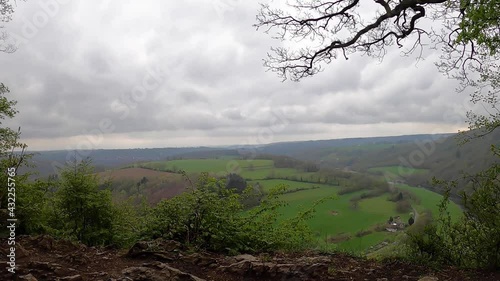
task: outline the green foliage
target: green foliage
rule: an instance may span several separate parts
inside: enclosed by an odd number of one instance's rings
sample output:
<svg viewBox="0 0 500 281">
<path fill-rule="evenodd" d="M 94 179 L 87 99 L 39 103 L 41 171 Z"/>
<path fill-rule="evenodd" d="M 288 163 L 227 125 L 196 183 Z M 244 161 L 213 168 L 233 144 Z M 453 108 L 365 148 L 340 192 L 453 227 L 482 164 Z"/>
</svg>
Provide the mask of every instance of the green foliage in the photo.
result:
<svg viewBox="0 0 500 281">
<path fill-rule="evenodd" d="M 17 175 L 17 170 L 22 166 L 26 165 L 26 160 L 30 158 L 31 154 L 25 154 L 26 145 L 20 142 L 19 143 L 20 129 L 15 131 L 7 127 L 1 127 L 2 123 L 2 120 L 13 118 L 18 112 L 14 107 L 17 102 L 9 99 L 5 96 L 10 90 L 2 83 L 0 83 L 0 168 L 2 172 L 0 174 L 0 183 L 3 183 L 0 187 L 0 208 L 6 206 L 7 200 L 7 182 L 8 180 L 6 172 L 8 168 L 15 168 L 16 172 L 15 180 L 17 185 L 21 186 L 23 181 L 27 180 L 27 176 L 24 177 Z M 16 150 L 21 150 L 17 152 Z"/>
<path fill-rule="evenodd" d="M 144 200 L 140 206 L 133 203 L 132 198 L 129 199 L 129 200 L 114 204 L 113 207 L 113 216 L 112 227 L 113 231 L 112 244 L 122 248 L 131 246 L 140 238 L 140 234 L 144 229 L 146 222 L 143 218 L 146 216 L 150 208 Z"/>
<path fill-rule="evenodd" d="M 414 229 L 410 228 L 404 244 L 407 258 L 417 263 L 430 264 L 449 264 L 450 249 L 443 240 L 443 238 L 438 233 L 438 229 L 436 224 L 429 224 L 419 231 L 413 231 Z"/>
<path fill-rule="evenodd" d="M 408 241 L 409 253 L 411 257 L 429 262 L 444 263 L 466 267 L 477 267 L 500 268 L 500 184 L 499 180 L 500 164 L 494 164 L 488 169 L 475 175 L 466 177 L 472 182 L 472 192 L 465 191 L 461 193 L 462 203 L 464 207 L 464 215 L 459 221 L 453 221 L 447 211 L 448 198 L 449 192 L 456 184 L 452 182 L 438 182 L 447 186 L 447 193 L 440 206 L 441 215 L 439 221 L 412 235 Z M 493 149 L 494 153 L 499 156 L 498 151 Z"/>
<path fill-rule="evenodd" d="M 396 201 L 396 211 L 399 213 L 406 213 L 412 210 L 411 203 L 407 200 Z"/>
<path fill-rule="evenodd" d="M 242 193 L 247 187 L 247 182 L 239 175 L 234 173 L 230 173 L 227 177 L 226 182 L 226 189 L 227 187 L 229 189 L 234 188 L 237 193 Z"/>
<path fill-rule="evenodd" d="M 281 249 L 297 249 L 302 247 L 312 240 L 310 230 L 304 221 L 309 217 L 312 211 L 303 212 L 295 218 L 278 223 L 278 208 L 285 203 L 277 198 L 287 189 L 282 186 L 270 192 L 260 205 L 247 212 L 243 212 L 242 198 L 246 195 L 235 194 L 231 189 L 222 188 L 225 184 L 204 172 L 200 177 L 196 185 L 191 187 L 189 191 L 171 199 L 160 202 L 148 215 L 146 228 L 142 235 L 148 238 L 162 237 L 175 240 L 195 248 L 234 253 L 239 252 L 269 251 Z"/>
<path fill-rule="evenodd" d="M 462 9 L 464 16 L 460 25 L 461 31 L 456 41 L 464 43 L 471 41 L 477 44 L 486 46 L 490 50 L 490 55 L 494 55 L 500 46 L 500 36 L 498 32 L 498 28 L 500 25 L 500 3 L 497 1 L 492 1 L 462 0 L 461 3 Z"/>
<path fill-rule="evenodd" d="M 111 193 L 108 189 L 99 190 L 99 181 L 92 168 L 89 160 L 84 160 L 78 163 L 75 161 L 60 172 L 61 173 L 54 199 L 54 219 L 56 233 L 71 238 L 76 239 L 88 245 L 108 244 L 112 243 L 113 235 L 113 208 L 111 198 Z"/>
<path fill-rule="evenodd" d="M 17 193 L 17 210 L 16 214 L 19 222 L 18 232 L 24 234 L 36 234 L 45 233 L 47 229 L 48 221 L 50 214 L 51 199 L 49 195 L 50 182 L 38 180 L 34 182 L 28 182 L 26 179 L 16 181 L 18 182 L 17 188 L 21 191 Z"/>
</svg>

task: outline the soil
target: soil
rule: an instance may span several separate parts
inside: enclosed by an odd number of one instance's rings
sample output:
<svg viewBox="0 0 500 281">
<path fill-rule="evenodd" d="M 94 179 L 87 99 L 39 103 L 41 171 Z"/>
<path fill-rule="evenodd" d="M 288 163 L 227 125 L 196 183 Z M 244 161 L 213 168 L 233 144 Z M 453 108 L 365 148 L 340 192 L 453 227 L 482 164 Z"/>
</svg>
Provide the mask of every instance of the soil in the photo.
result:
<svg viewBox="0 0 500 281">
<path fill-rule="evenodd" d="M 128 250 L 86 246 L 62 240 L 56 240 L 48 236 L 22 236 L 16 238 L 16 260 L 17 266 L 16 275 L 5 271 L 0 276 L 0 280 L 111 280 L 219 280 L 223 281 L 246 280 L 373 280 L 381 281 L 398 280 L 432 281 L 449 280 L 500 280 L 500 271 L 467 270 L 450 267 L 435 269 L 399 261 L 382 262 L 341 254 L 320 254 L 315 252 L 262 254 L 258 255 L 243 255 L 230 257 L 220 254 L 188 251 L 175 241 L 157 240 L 150 242 L 139 242 Z M 4 261 L 0 261 L 2 269 L 6 271 L 9 247 L 6 239 L 1 239 L 0 253 Z"/>
</svg>

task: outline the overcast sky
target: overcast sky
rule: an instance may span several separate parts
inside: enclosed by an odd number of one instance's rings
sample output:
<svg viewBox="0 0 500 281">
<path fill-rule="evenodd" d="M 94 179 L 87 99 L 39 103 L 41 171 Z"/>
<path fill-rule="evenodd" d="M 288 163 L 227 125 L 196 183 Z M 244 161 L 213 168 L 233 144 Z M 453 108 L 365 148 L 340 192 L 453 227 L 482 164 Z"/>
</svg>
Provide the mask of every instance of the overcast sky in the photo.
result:
<svg viewBox="0 0 500 281">
<path fill-rule="evenodd" d="M 455 83 L 438 73 L 433 63 L 438 59 L 438 54 L 429 49 L 424 52 L 424 59 L 417 63 L 414 57 L 403 57 L 396 48 L 380 62 L 368 57 L 353 56 L 347 61 L 340 59 L 327 66 L 324 72 L 300 82 L 285 82 L 262 66 L 262 61 L 271 46 L 282 44 L 253 27 L 259 1 L 227 0 L 147 1 L 102 0 L 82 1 L 30 0 L 26 2 L 18 1 L 13 20 L 3 28 L 17 41 L 18 49 L 14 54 L 0 53 L 0 80 L 11 89 L 9 97 L 18 101 L 17 108 L 20 112 L 15 119 L 3 124 L 22 129 L 22 140 L 35 150 L 97 148 L 117 148 L 257 144 L 285 141 L 355 137 L 454 132 L 467 126 L 464 121 L 466 95 L 454 93 Z"/>
</svg>

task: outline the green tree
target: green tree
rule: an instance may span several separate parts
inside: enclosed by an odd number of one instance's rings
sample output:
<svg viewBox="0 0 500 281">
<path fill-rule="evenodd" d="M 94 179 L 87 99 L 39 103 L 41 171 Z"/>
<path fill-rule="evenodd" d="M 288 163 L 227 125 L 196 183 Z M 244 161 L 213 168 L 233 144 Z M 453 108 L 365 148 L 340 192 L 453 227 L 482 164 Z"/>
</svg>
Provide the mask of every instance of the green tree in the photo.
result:
<svg viewBox="0 0 500 281">
<path fill-rule="evenodd" d="M 408 225 L 410 225 L 410 226 L 414 224 L 415 220 L 414 220 L 413 216 L 411 216 L 408 221 Z"/>
<path fill-rule="evenodd" d="M 74 161 L 63 169 L 60 174 L 60 178 L 55 196 L 55 207 L 54 211 L 56 221 L 60 221 L 54 228 L 58 230 L 60 234 L 79 240 L 88 245 L 107 244 L 112 243 L 113 233 L 113 209 L 110 189 L 99 190 L 99 180 L 95 174 L 89 159 L 80 162 Z"/>
<path fill-rule="evenodd" d="M 271 53 L 265 61 L 265 65 L 284 79 L 298 80 L 315 75 L 338 57 L 348 58 L 354 52 L 382 59 L 390 46 L 406 47 L 406 54 L 425 48 L 424 40 L 425 36 L 442 49 L 441 61 L 437 63 L 438 69 L 450 77 L 458 79 L 460 83 L 459 91 L 472 90 L 471 103 L 481 103 L 487 110 L 486 114 L 471 111 L 467 112 L 472 138 L 483 136 L 500 127 L 500 112 L 497 107 L 500 90 L 500 54 L 497 50 L 500 45 L 500 2 L 483 0 L 406 0 L 394 1 L 386 0 L 364 1 L 355 0 L 323 1 L 293 0 L 279 8 L 263 3 L 257 17 L 257 27 L 272 31 L 276 38 L 286 41 L 302 41 L 298 44 L 273 48 Z M 498 221 L 500 206 L 498 176 L 500 171 L 496 163 L 484 172 L 469 177 L 474 189 L 461 194 L 466 213 L 459 223 L 453 223 L 442 208 L 442 223 L 429 225 L 418 234 L 412 233 L 409 237 L 411 253 L 421 258 L 467 266 L 481 267 L 485 266 L 498 267 L 500 244 L 498 240 L 500 225 Z M 433 21 L 435 28 L 430 29 L 424 19 Z M 366 18 L 366 11 L 372 11 L 373 18 Z M 421 217 L 414 225 L 421 225 Z M 498 155 L 498 149 L 493 147 L 493 151 Z M 454 183 L 443 183 L 450 186 Z M 443 205 L 448 201 L 445 197 Z"/>
<path fill-rule="evenodd" d="M 230 173 L 227 177 L 226 182 L 226 188 L 232 189 L 234 188 L 235 189 L 237 193 L 243 193 L 243 192 L 247 187 L 248 186 L 246 180 L 242 177 L 239 175 L 234 173 Z"/>
<path fill-rule="evenodd" d="M 2 120 L 13 118 L 19 112 L 15 109 L 16 101 L 9 100 L 5 95 L 10 91 L 4 84 L 0 83 L 0 168 L 2 172 L 0 174 L 0 181 L 2 185 L 0 188 L 0 209 L 5 208 L 7 201 L 7 184 L 9 175 L 7 173 L 7 169 L 15 169 L 14 176 L 10 178 L 15 180 L 16 187 L 16 191 L 21 192 L 20 188 L 27 179 L 28 175 L 18 175 L 19 168 L 27 164 L 27 160 L 33 155 L 25 153 L 27 145 L 19 141 L 20 134 L 20 127 L 16 132 L 10 128 L 2 126 Z"/>
<path fill-rule="evenodd" d="M 306 223 L 307 219 L 311 217 L 316 204 L 310 209 L 299 213 L 296 217 L 280 221 L 279 208 L 286 203 L 278 198 L 286 191 L 286 186 L 279 186 L 269 192 L 259 205 L 244 213 L 242 200 L 246 194 L 236 194 L 233 189 L 219 188 L 224 186 L 224 182 L 203 173 L 196 184 L 191 186 L 189 191 L 170 199 L 161 201 L 146 217 L 147 224 L 143 233 L 144 237 L 153 238 L 162 237 L 175 240 L 187 245 L 197 248 L 233 253 L 240 252 L 251 252 L 280 250 L 298 250 L 308 246 L 313 240 L 312 233 Z"/>
<path fill-rule="evenodd" d="M 446 212 L 446 207 L 448 203 L 447 198 L 451 189 L 455 186 L 455 182 L 438 182 L 438 184 L 446 185 L 448 191 L 441 204 L 440 230 L 438 228 L 438 234 L 445 245 L 450 248 L 447 259 L 453 263 L 468 267 L 479 267 L 500 268 L 500 262 L 500 164 L 496 163 L 486 170 L 476 174 L 464 176 L 472 183 L 472 190 L 466 190 L 462 191 L 461 196 L 462 204 L 464 208 L 464 215 L 459 221 L 453 221 Z M 500 156 L 500 151 L 492 145 L 492 150 L 498 158 Z"/>
<path fill-rule="evenodd" d="M 28 183 L 28 179 L 29 173 L 19 174 L 19 168 L 27 165 L 29 159 L 33 155 L 26 153 L 27 145 L 19 141 L 21 133 L 19 127 L 17 131 L 10 128 L 2 126 L 2 120 L 14 118 L 18 111 L 14 108 L 17 102 L 13 100 L 9 100 L 6 96 L 9 92 L 7 86 L 0 82 L 0 171 L 0 181 L 1 185 L 0 190 L 0 209 L 8 207 L 8 200 L 13 199 L 12 195 L 14 195 L 16 200 L 16 207 L 15 214 L 18 221 L 18 226 L 17 231 L 21 233 L 28 233 L 32 231 L 41 231 L 43 228 L 43 209 L 45 197 L 41 194 L 45 192 L 40 182 Z M 1 24 L 11 20 L 14 9 L 11 1 L 4 0 L 0 0 L 0 29 L 4 28 Z M 16 47 L 8 41 L 9 35 L 5 32 L 0 30 L 0 52 L 10 53 L 15 51 Z M 15 184 L 15 188 L 14 192 L 10 192 L 11 196 L 8 198 L 7 186 L 9 182 Z M 14 173 L 7 173 L 8 169 L 13 170 Z"/>
</svg>

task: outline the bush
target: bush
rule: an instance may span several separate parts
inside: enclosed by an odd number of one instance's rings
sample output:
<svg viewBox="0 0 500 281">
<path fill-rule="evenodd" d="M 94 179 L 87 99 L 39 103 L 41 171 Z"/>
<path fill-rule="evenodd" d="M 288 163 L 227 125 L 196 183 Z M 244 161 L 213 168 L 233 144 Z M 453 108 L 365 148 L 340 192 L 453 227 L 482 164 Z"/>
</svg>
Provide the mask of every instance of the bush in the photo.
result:
<svg viewBox="0 0 500 281">
<path fill-rule="evenodd" d="M 500 165 L 495 163 L 487 170 L 472 176 L 465 177 L 472 183 L 472 192 L 462 192 L 461 196 L 465 214 L 457 221 L 452 221 L 449 215 L 446 211 L 450 190 L 456 186 L 455 182 L 435 182 L 445 186 L 446 193 L 440 207 L 440 218 L 438 222 L 427 227 L 422 231 L 410 235 L 407 244 L 410 257 L 434 263 L 444 263 L 463 267 L 484 268 L 500 268 L 500 181 L 499 177 Z M 494 150 L 495 154 L 499 156 L 498 151 Z M 420 217 L 415 224 L 419 224 Z"/>
<path fill-rule="evenodd" d="M 51 198 L 49 203 L 51 207 L 50 216 L 48 223 L 48 229 L 50 233 L 71 239 L 75 239 L 87 245 L 108 245 L 113 243 L 113 227 L 114 213 L 110 190 L 100 190 L 98 177 L 93 174 L 93 169 L 90 164 L 90 160 L 85 160 L 78 162 L 75 160 L 72 164 L 65 167 L 61 172 L 61 176 L 60 180 L 54 183 L 56 188 L 53 198 Z"/>
<path fill-rule="evenodd" d="M 278 208 L 285 203 L 277 199 L 287 188 L 280 186 L 263 199 L 260 205 L 245 213 L 243 211 L 242 199 L 245 195 L 236 194 L 231 190 L 225 189 L 214 192 L 214 186 L 225 186 L 223 183 L 205 173 L 200 178 L 196 186 L 192 186 L 190 190 L 174 198 L 162 201 L 150 211 L 147 224 L 143 236 L 150 239 L 161 237 L 175 240 L 192 247 L 214 251 L 234 253 L 241 252 L 270 251 L 280 249 L 300 249 L 307 246 L 313 239 L 312 233 L 304 221 L 312 214 L 311 210 L 304 211 L 292 219 L 278 222 Z"/>
<path fill-rule="evenodd" d="M 431 224 L 426 226 L 420 231 L 408 231 L 405 241 L 405 251 L 408 258 L 415 262 L 425 264 L 450 264 L 450 258 L 451 256 L 450 249 L 446 244 L 443 239 L 438 233 L 436 224 Z"/>
<path fill-rule="evenodd" d="M 399 213 L 405 213 L 411 211 L 412 209 L 411 205 L 409 201 L 405 199 L 406 200 L 397 201 L 396 204 L 396 211 Z"/>
</svg>

